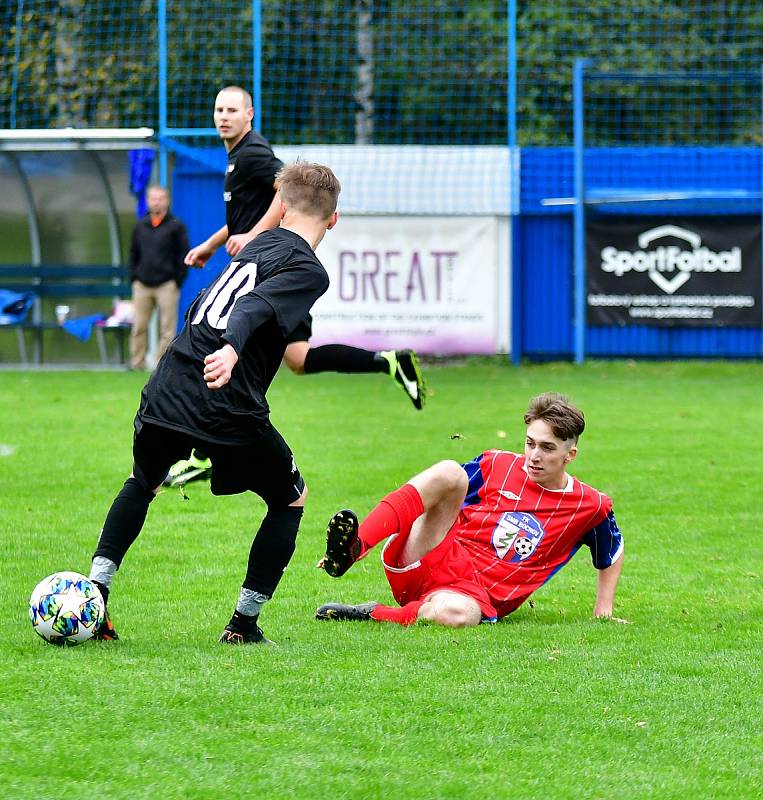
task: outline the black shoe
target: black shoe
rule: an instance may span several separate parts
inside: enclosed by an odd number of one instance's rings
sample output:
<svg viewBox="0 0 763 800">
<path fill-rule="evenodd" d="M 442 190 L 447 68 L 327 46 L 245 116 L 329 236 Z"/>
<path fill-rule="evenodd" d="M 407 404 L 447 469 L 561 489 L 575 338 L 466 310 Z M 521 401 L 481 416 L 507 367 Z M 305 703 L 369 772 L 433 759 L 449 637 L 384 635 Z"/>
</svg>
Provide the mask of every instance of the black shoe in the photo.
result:
<svg viewBox="0 0 763 800">
<path fill-rule="evenodd" d="M 173 487 L 179 487 L 193 481 L 206 480 L 210 480 L 212 469 L 212 463 L 210 459 L 206 458 L 198 458 L 194 450 L 188 459 L 179 461 L 172 466 L 163 481 L 163 485 Z"/>
<path fill-rule="evenodd" d="M 257 624 L 258 616 L 249 617 L 236 611 L 230 621 L 226 626 L 219 639 L 220 643 L 235 645 L 250 644 L 272 644 L 272 642 L 265 637 L 263 632 Z"/>
<path fill-rule="evenodd" d="M 107 610 L 105 610 L 103 619 L 94 632 L 92 638 L 97 641 L 112 641 L 120 639 L 110 618 Z"/>
<path fill-rule="evenodd" d="M 332 603 L 324 605 L 318 608 L 315 615 L 315 619 L 322 620 L 353 621 L 355 622 L 372 620 L 371 612 L 377 607 L 378 603 L 374 601 L 370 601 L 356 605 L 351 605 L 336 603 Z"/>
<path fill-rule="evenodd" d="M 361 554 L 361 542 L 358 536 L 358 518 L 352 510 L 346 509 L 334 514 L 328 524 L 326 536 L 327 542 L 325 555 L 322 561 L 322 568 L 333 577 L 340 577 L 348 570 Z"/>
<path fill-rule="evenodd" d="M 409 397 L 416 409 L 421 410 L 426 402 L 426 385 L 415 352 L 410 349 L 393 351 L 394 363 L 393 376 Z"/>
</svg>

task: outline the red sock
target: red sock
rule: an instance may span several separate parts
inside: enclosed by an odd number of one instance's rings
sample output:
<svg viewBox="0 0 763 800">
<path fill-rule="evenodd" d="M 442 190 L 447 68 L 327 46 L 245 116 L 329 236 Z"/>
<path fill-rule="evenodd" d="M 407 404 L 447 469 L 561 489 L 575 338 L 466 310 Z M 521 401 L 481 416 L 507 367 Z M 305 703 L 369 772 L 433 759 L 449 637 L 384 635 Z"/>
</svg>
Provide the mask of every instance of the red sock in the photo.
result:
<svg viewBox="0 0 763 800">
<path fill-rule="evenodd" d="M 405 626 L 414 624 L 417 620 L 417 614 L 424 601 L 422 600 L 408 602 L 404 607 L 393 607 L 380 604 L 375 607 L 371 614 L 373 620 L 396 623 Z"/>
<path fill-rule="evenodd" d="M 371 548 L 394 533 L 400 533 L 406 536 L 410 531 L 414 521 L 424 512 L 423 502 L 417 490 L 411 484 L 404 484 L 402 487 L 384 497 L 359 526 L 359 536 L 364 554 Z"/>
</svg>

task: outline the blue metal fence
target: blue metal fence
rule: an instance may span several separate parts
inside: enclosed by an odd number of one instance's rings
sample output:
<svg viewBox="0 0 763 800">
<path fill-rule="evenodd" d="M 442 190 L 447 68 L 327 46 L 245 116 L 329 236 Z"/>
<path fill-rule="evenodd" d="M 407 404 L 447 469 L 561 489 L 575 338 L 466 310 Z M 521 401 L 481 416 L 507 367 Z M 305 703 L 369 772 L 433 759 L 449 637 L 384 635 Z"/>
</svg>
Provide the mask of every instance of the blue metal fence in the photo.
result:
<svg viewBox="0 0 763 800">
<path fill-rule="evenodd" d="M 566 358 L 587 355 L 704 355 L 747 356 L 761 354 L 760 330 L 601 329 L 583 325 L 582 253 L 585 205 L 544 205 L 545 198 L 584 198 L 601 212 L 619 215 L 684 211 L 703 214 L 759 212 L 761 188 L 763 21 L 758 0 L 612 3 L 608 0 L 537 0 L 432 1 L 232 0 L 228 3 L 107 0 L 98 3 L 18 0 L 0 8 L 0 128 L 113 127 L 155 126 L 163 146 L 161 181 L 169 179 L 169 147 L 175 152 L 175 208 L 193 227 L 195 218 L 222 217 L 215 163 L 205 146 L 219 147 L 212 124 L 212 101 L 221 84 L 236 83 L 254 90 L 255 124 L 276 144 L 521 146 L 521 203 L 513 228 L 513 358 Z M 623 205 L 597 202 L 616 191 L 666 190 L 693 192 L 693 200 Z"/>
</svg>

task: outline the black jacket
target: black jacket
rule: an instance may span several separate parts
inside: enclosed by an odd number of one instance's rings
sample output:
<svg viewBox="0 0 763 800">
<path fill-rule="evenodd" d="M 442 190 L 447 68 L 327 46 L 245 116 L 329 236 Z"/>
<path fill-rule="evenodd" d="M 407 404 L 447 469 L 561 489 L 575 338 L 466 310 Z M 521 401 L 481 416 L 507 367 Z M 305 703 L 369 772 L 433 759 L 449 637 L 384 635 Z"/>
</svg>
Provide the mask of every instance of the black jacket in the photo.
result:
<svg viewBox="0 0 763 800">
<path fill-rule="evenodd" d="M 189 249 L 189 243 L 187 229 L 181 221 L 168 213 L 157 227 L 152 227 L 150 215 L 143 217 L 136 225 L 133 232 L 130 251 L 129 274 L 131 282 L 137 280 L 148 286 L 156 286 L 173 279 L 180 287 L 187 276 L 188 267 L 182 262 Z"/>
</svg>

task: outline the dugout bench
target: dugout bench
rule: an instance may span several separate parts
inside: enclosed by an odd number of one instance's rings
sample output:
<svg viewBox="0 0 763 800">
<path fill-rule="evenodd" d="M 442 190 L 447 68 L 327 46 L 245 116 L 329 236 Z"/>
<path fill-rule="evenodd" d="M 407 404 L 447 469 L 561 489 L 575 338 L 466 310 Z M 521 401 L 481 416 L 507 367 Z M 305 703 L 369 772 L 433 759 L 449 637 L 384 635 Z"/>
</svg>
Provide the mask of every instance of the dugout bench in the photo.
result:
<svg viewBox="0 0 763 800">
<path fill-rule="evenodd" d="M 26 365 L 43 363 L 43 336 L 45 331 L 61 329 L 62 325 L 55 319 L 55 305 L 44 304 L 43 299 L 50 299 L 61 302 L 75 298 L 104 298 L 104 312 L 107 317 L 117 300 L 130 298 L 132 293 L 126 266 L 78 265 L 0 265 L 0 288 L 21 293 L 30 293 L 34 296 L 33 304 L 24 322 L 11 324 L 16 330 L 21 362 Z M 113 326 L 95 325 L 94 330 L 102 364 L 106 365 L 110 363 L 125 364 L 124 342 L 131 328 L 129 324 L 125 323 Z M 31 363 L 27 356 L 26 332 L 31 332 L 33 340 L 33 353 Z M 114 357 L 110 361 L 106 339 L 107 334 L 114 337 Z"/>
</svg>

